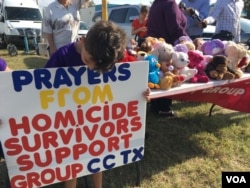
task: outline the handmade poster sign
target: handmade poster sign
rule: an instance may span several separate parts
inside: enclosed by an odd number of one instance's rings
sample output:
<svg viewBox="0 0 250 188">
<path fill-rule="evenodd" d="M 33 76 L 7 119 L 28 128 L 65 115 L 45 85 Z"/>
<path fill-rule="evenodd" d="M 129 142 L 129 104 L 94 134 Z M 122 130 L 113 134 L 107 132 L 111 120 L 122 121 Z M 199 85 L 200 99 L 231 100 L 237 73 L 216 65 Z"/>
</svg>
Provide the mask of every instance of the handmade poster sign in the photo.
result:
<svg viewBox="0 0 250 188">
<path fill-rule="evenodd" d="M 141 160 L 144 154 L 145 119 L 146 109 L 146 101 L 142 94 L 147 89 L 148 67 L 147 61 L 128 63 L 119 63 L 112 71 L 102 74 L 89 70 L 86 66 L 29 70 L 22 70 L 10 72 L 1 72 L 0 77 L 0 117 L 1 121 L 0 130 L 0 139 L 2 144 L 12 187 L 18 188 L 22 187 L 29 188 L 39 187 L 106 170 Z"/>
</svg>

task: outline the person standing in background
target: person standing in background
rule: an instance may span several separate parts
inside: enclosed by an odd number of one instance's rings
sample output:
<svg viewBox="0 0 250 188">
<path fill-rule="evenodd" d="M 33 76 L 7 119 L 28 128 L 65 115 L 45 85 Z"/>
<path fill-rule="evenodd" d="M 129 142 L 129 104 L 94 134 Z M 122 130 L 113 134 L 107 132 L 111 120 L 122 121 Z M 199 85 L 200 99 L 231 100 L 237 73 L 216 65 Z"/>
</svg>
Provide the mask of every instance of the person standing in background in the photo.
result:
<svg viewBox="0 0 250 188">
<path fill-rule="evenodd" d="M 240 23 L 240 18 L 244 7 L 244 3 L 243 0 L 217 0 L 211 12 L 208 17 L 203 20 L 200 24 L 204 23 L 207 24 L 212 24 L 216 22 L 216 27 L 215 34 L 212 39 L 231 40 L 232 40 L 236 42 L 240 42 L 240 30 L 241 32 Z"/>
<path fill-rule="evenodd" d="M 186 16 L 187 20 L 187 24 L 186 31 L 190 38 L 193 40 L 196 38 L 200 38 L 201 37 L 203 33 L 203 29 L 200 25 L 198 20 L 194 19 L 191 14 L 190 11 L 192 8 L 195 12 L 197 17 L 202 20 L 208 16 L 209 10 L 210 9 L 209 0 L 181 0 L 181 3 L 185 3 L 183 4 L 187 7 L 185 11 L 184 9 L 183 11 Z"/>
<path fill-rule="evenodd" d="M 135 39 L 138 43 L 138 47 L 145 39 L 147 30 L 147 22 L 149 10 L 149 7 L 145 5 L 142 5 L 140 9 L 140 13 L 138 18 L 134 19 L 132 23 L 132 29 L 131 34 L 134 35 L 135 35 Z"/>
<path fill-rule="evenodd" d="M 147 36 L 150 36 L 158 38 L 164 38 L 166 42 L 171 44 L 173 45 L 176 40 L 181 36 L 187 36 L 186 30 L 187 22 L 185 15 L 182 12 L 176 3 L 175 0 L 154 0 L 149 12 L 147 28 Z"/>
<path fill-rule="evenodd" d="M 179 37 L 183 36 L 187 36 L 186 29 L 187 21 L 186 17 L 180 9 L 175 1 L 176 0 L 154 0 L 149 12 L 147 27 L 147 36 L 158 38 L 164 38 L 167 43 L 174 45 L 174 42 L 179 39 Z M 175 112 L 171 109 L 172 105 L 172 100 L 167 98 L 158 98 L 151 100 L 151 110 L 158 115 L 166 117 L 171 117 L 175 116 Z"/>
<path fill-rule="evenodd" d="M 43 32 L 45 33 L 49 48 L 49 52 L 50 56 L 58 49 L 63 46 L 77 40 L 80 21 L 80 15 L 79 11 L 81 7 L 81 0 L 55 0 L 55 1 L 49 4 L 45 11 L 44 17 L 43 20 Z"/>
</svg>

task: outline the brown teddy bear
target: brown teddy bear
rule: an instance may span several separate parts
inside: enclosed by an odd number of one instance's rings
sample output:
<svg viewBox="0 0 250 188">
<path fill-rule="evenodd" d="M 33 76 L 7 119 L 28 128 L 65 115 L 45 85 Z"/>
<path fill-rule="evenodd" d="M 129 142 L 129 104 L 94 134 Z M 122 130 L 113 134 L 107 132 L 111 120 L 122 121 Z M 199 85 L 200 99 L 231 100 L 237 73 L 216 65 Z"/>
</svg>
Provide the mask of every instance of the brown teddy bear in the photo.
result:
<svg viewBox="0 0 250 188">
<path fill-rule="evenodd" d="M 212 61 L 208 63 L 205 69 L 205 71 L 208 77 L 213 80 L 227 80 L 234 79 L 235 77 L 235 73 L 228 68 L 229 61 L 227 57 L 223 55 L 215 55 L 214 57 L 213 55 Z"/>
<path fill-rule="evenodd" d="M 137 50 L 138 51 L 143 51 L 147 53 L 150 53 L 152 51 L 153 47 L 150 41 L 146 40 L 142 42 L 140 46 Z"/>
</svg>

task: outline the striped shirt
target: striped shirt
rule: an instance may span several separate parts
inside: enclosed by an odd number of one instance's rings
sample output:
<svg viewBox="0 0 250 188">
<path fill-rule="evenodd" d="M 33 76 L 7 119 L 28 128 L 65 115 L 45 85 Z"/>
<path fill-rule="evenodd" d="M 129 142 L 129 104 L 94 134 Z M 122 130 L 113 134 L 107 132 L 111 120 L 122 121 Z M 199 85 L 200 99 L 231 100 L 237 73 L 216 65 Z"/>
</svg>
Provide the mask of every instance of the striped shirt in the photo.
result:
<svg viewBox="0 0 250 188">
<path fill-rule="evenodd" d="M 241 0 L 218 0 L 215 4 L 215 5 L 212 11 L 206 19 L 208 24 L 213 24 L 216 20 L 216 29 L 215 33 L 219 33 L 221 30 L 225 30 L 231 32 L 234 36 L 234 41 L 236 42 L 240 42 L 240 17 L 243 10 L 244 4 L 245 3 Z"/>
</svg>

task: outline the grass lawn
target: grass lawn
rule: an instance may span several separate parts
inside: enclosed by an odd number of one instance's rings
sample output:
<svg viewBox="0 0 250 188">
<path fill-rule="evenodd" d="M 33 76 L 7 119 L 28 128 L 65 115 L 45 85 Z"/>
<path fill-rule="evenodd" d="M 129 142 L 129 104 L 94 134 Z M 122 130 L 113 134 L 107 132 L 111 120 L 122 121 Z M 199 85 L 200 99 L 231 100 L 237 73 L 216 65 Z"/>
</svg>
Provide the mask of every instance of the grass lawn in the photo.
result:
<svg viewBox="0 0 250 188">
<path fill-rule="evenodd" d="M 25 54 L 24 51 L 19 50 L 17 56 L 11 56 L 9 55 L 7 50 L 3 49 L 1 49 L 0 52 L 0 57 L 6 60 L 7 63 L 10 68 L 15 70 L 22 69 L 31 69 L 40 68 L 44 67 L 45 64 L 48 58 L 49 57 L 44 56 L 40 56 L 36 55 L 34 51 L 30 51 L 29 55 Z"/>
<path fill-rule="evenodd" d="M 150 113 L 150 103 L 148 103 L 148 109 L 146 123 L 146 129 L 150 136 L 145 141 L 145 152 L 144 159 L 138 162 L 140 170 L 141 188 L 217 188 L 221 187 L 221 175 L 222 171 L 250 171 L 250 118 L 249 114 L 228 110 L 217 106 L 216 105 L 210 118 L 208 115 L 211 104 L 179 101 L 174 101 L 173 108 L 177 113 L 177 117 L 169 119 L 165 118 L 160 118 Z M 136 175 L 135 164 L 130 164 L 103 172 L 104 184 L 103 188 L 128 188 L 135 187 Z M 0 57 L 6 59 L 10 68 L 15 69 L 22 69 L 43 67 L 47 59 L 46 57 L 42 57 L 35 55 L 25 55 L 20 51 L 19 55 L 15 57 L 9 57 L 6 50 L 0 50 Z M 84 187 L 85 179 L 79 178 L 78 188 Z M 49 188 L 57 188 L 62 187 L 62 184 L 55 184 L 46 187 Z M 0 176 L 0 181 L 3 181 L 2 176 Z M 89 184 L 92 184 L 88 176 Z"/>
</svg>

